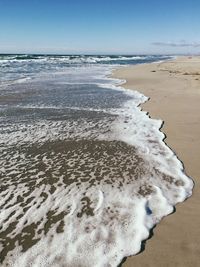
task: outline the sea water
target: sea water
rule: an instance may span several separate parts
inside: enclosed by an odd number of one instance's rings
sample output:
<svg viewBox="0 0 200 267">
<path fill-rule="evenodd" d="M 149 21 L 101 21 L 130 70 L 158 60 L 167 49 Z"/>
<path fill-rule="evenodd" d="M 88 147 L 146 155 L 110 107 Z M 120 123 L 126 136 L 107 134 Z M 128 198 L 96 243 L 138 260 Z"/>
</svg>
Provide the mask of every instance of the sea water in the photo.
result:
<svg viewBox="0 0 200 267">
<path fill-rule="evenodd" d="M 141 248 L 141 242 L 148 238 L 150 229 L 164 217 L 173 211 L 175 205 L 191 195 L 193 183 L 183 172 L 183 166 L 174 153 L 163 142 L 164 134 L 159 130 L 163 122 L 149 118 L 146 113 L 138 106 L 148 98 L 136 91 L 125 90 L 119 85 L 123 82 L 108 76 L 114 68 L 124 65 L 151 62 L 168 59 L 166 56 L 104 56 L 36 55 L 0 55 L 0 208 L 0 257 L 2 266 L 43 266 L 68 266 L 117 266 L 124 257 L 138 253 Z"/>
</svg>

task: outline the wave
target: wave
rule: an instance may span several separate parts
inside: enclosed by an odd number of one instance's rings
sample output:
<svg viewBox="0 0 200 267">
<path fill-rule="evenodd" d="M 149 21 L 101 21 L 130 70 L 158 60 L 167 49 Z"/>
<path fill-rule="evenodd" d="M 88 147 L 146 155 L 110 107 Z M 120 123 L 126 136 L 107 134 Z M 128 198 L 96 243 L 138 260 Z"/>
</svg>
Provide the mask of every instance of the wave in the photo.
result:
<svg viewBox="0 0 200 267">
<path fill-rule="evenodd" d="M 29 55 L 23 54 L 25 55 L 0 55 L 0 64 L 4 62 L 21 62 L 26 61 L 35 62 L 39 61 L 60 62 L 71 64 L 77 64 L 84 63 L 88 64 L 101 63 L 108 63 L 117 62 L 120 64 L 123 60 L 124 64 L 127 60 L 127 65 L 129 61 L 135 61 L 154 60 L 158 60 L 161 58 L 169 58 L 169 56 L 153 56 L 145 55 L 121 56 L 122 55 L 116 56 L 101 56 L 79 55 Z"/>
</svg>

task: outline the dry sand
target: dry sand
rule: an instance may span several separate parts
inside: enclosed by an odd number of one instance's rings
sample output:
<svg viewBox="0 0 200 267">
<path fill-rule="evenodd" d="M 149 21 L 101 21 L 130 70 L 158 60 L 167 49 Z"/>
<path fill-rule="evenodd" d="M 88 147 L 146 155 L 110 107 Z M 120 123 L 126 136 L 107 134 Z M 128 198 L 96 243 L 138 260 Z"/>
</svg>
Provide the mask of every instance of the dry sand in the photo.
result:
<svg viewBox="0 0 200 267">
<path fill-rule="evenodd" d="M 176 206 L 176 212 L 169 216 L 163 219 L 161 223 L 153 230 L 154 235 L 146 243 L 145 250 L 139 254 L 135 256 L 127 258 L 123 266 L 130 267 L 169 267 L 196 267 L 200 266 L 200 57 L 181 57 L 174 60 L 161 63 L 157 63 L 121 68 L 114 72 L 114 77 L 128 80 L 123 87 L 137 90 L 151 99 L 143 105 L 143 109 L 149 112 L 151 117 L 161 119 L 165 122 L 162 130 L 166 135 L 165 143 L 173 150 L 184 164 L 186 173 L 193 178 L 195 185 L 192 197 Z"/>
</svg>

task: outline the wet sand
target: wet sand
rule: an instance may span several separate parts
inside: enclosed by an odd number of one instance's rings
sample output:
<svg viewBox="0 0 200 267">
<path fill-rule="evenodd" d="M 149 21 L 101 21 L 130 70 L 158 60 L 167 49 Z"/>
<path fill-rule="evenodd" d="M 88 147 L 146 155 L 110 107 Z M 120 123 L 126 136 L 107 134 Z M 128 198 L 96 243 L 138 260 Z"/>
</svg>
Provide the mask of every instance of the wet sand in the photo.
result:
<svg viewBox="0 0 200 267">
<path fill-rule="evenodd" d="M 141 65 L 122 68 L 116 70 L 113 75 L 118 78 L 126 79 L 126 83 L 123 87 L 137 90 L 151 99 L 142 106 L 144 110 L 148 111 L 151 117 L 162 119 L 164 123 L 162 130 L 166 135 L 165 143 L 173 150 L 184 164 L 186 173 L 193 178 L 195 185 L 192 197 L 183 203 L 176 206 L 176 212 L 169 216 L 163 219 L 161 223 L 153 230 L 153 236 L 146 242 L 144 250 L 140 254 L 128 258 L 122 265 L 128 267 L 148 267 L 168 267 L 195 267 L 199 266 L 200 254 L 200 188 L 200 88 L 200 57 L 180 57 L 176 59 L 166 62 Z"/>
</svg>

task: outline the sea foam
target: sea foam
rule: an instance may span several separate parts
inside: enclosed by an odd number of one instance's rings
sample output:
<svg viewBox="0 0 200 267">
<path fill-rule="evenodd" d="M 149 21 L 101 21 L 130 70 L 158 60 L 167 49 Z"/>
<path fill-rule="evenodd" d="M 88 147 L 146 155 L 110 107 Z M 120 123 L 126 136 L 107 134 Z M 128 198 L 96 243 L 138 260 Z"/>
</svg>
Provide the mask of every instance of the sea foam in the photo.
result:
<svg viewBox="0 0 200 267">
<path fill-rule="evenodd" d="M 193 184 L 192 180 L 184 174 L 182 165 L 175 155 L 163 141 L 165 135 L 159 130 L 163 121 L 152 119 L 138 106 L 148 99 L 138 92 L 126 90 L 121 87 L 111 84 L 111 80 L 104 77 L 104 87 L 102 81 L 98 81 L 99 89 L 108 88 L 120 91 L 130 99 L 126 101 L 119 107 L 107 108 L 71 106 L 65 108 L 83 115 L 77 119 L 36 119 L 32 121 L 24 119 L 14 124 L 8 121 L 3 123 L 1 134 L 1 170 L 2 188 L 0 193 L 1 257 L 3 266 L 55 266 L 117 266 L 124 257 L 136 254 L 140 251 L 142 241 L 148 238 L 150 229 L 164 217 L 172 212 L 175 205 L 191 195 Z M 25 109 L 50 109 L 55 111 L 56 107 L 33 104 L 28 106 L 23 103 L 14 108 Z"/>
</svg>

